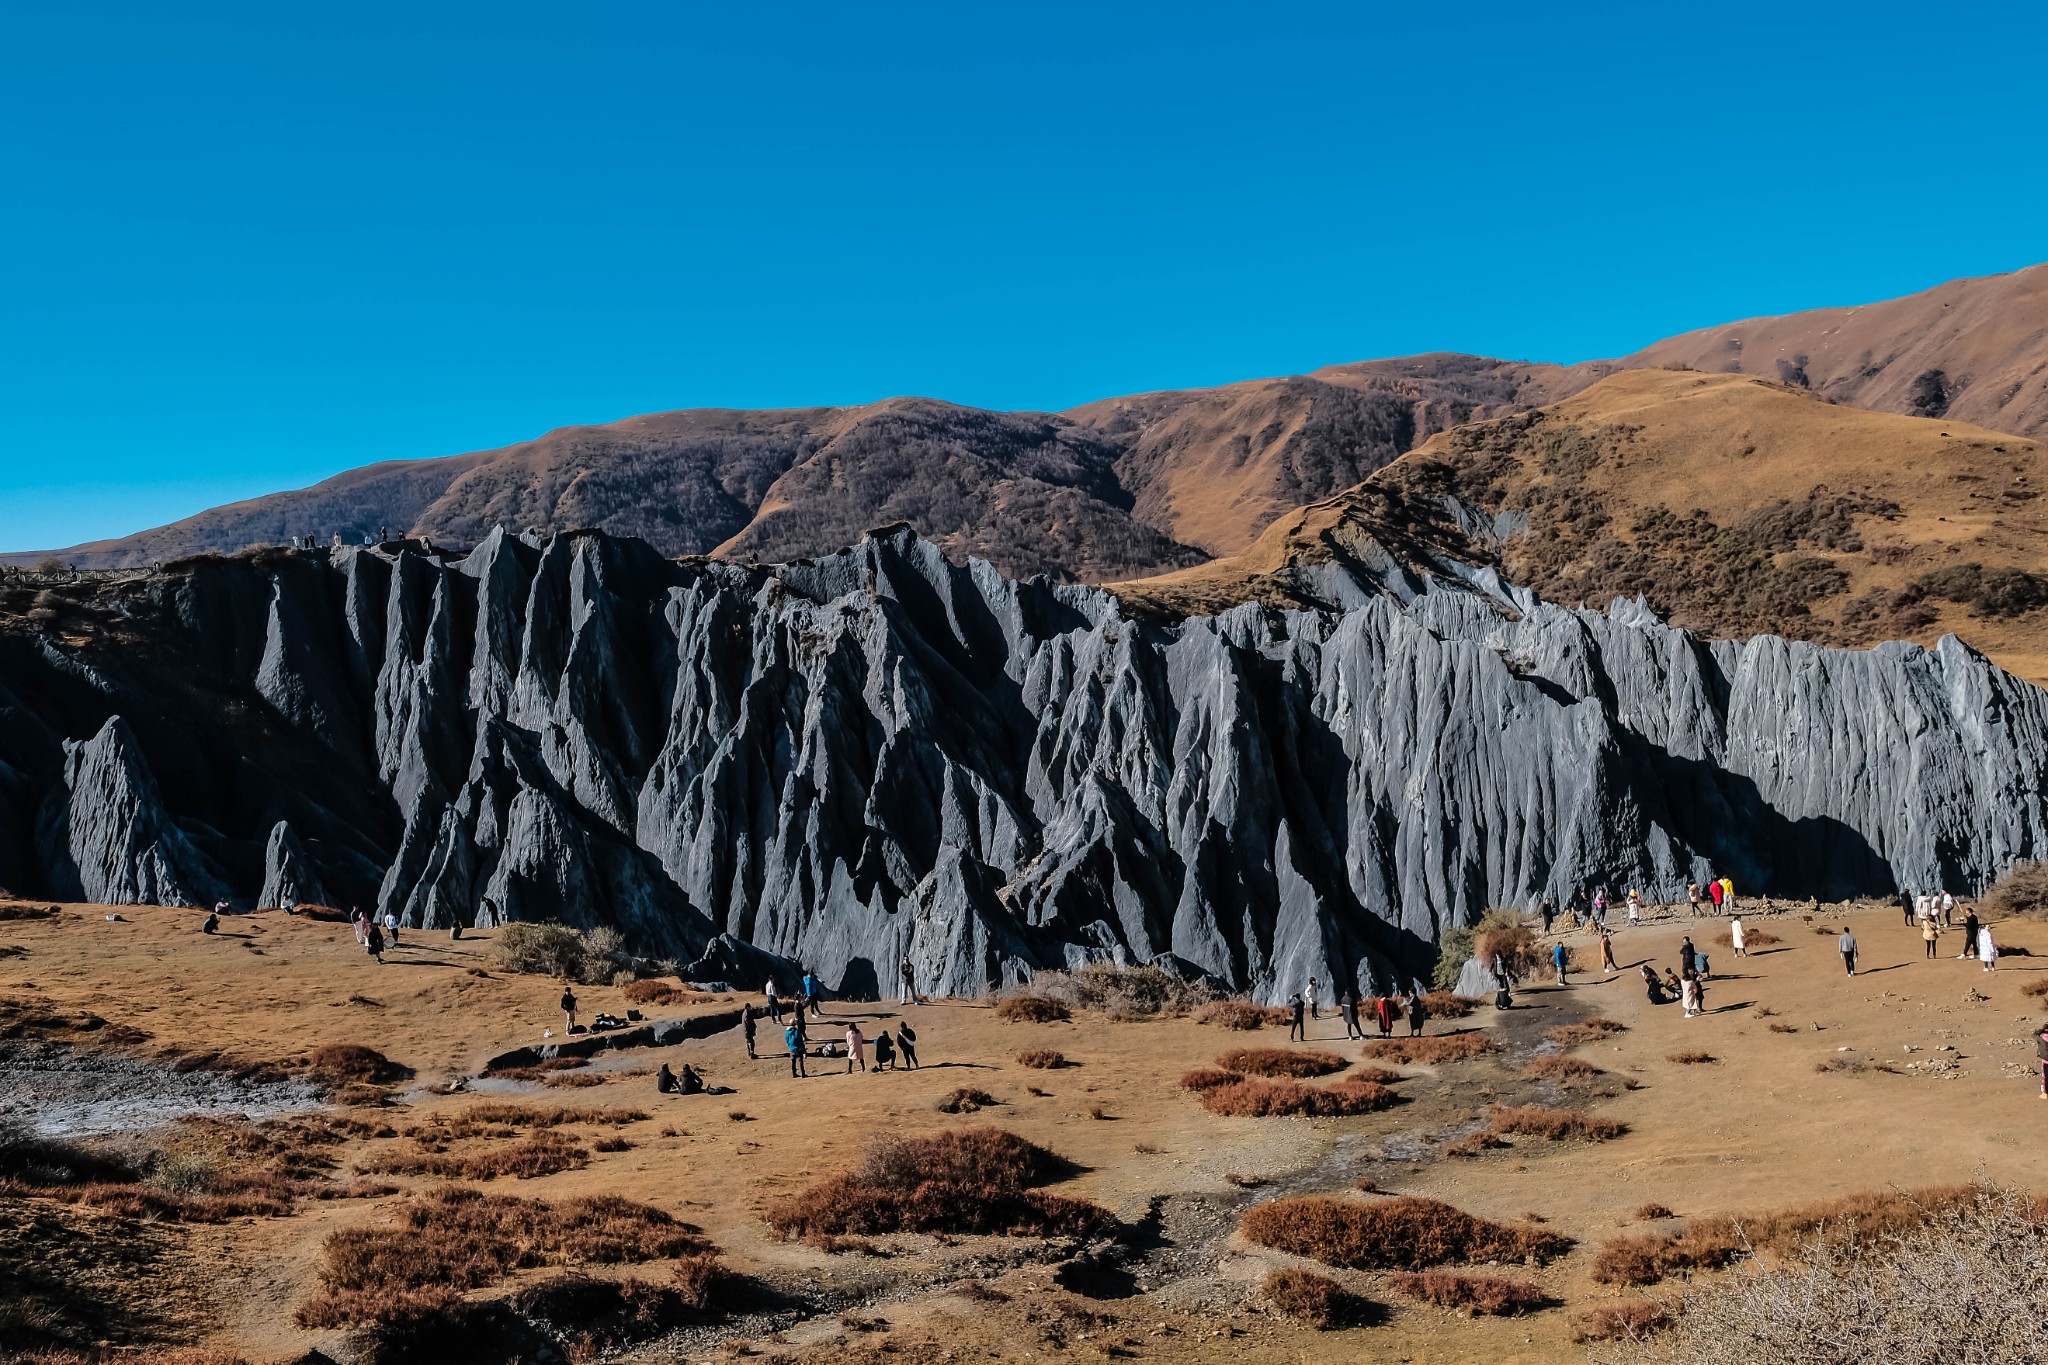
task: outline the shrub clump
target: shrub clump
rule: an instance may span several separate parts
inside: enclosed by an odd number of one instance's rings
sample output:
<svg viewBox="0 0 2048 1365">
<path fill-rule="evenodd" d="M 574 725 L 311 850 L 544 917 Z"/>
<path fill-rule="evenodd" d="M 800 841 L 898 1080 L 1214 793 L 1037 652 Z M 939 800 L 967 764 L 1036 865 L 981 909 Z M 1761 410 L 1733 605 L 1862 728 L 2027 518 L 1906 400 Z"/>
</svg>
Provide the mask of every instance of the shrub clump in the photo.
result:
<svg viewBox="0 0 2048 1365">
<path fill-rule="evenodd" d="M 1366 1056 L 1379 1060 L 1408 1064 L 1432 1065 L 1465 1061 L 1501 1051 L 1499 1045 L 1484 1033 L 1470 1031 L 1434 1036 L 1376 1039 L 1365 1044 L 1363 1051 Z"/>
<path fill-rule="evenodd" d="M 1316 1195 L 1278 1199 L 1246 1211 L 1239 1231 L 1251 1242 L 1343 1268 L 1371 1270 L 1424 1270 L 1451 1263 L 1551 1261 L 1571 1247 L 1571 1240 L 1537 1227 L 1500 1224 L 1478 1218 L 1434 1199 L 1403 1196 L 1361 1203 Z"/>
<path fill-rule="evenodd" d="M 1558 1026 L 1546 1031 L 1545 1038 L 1563 1048 L 1571 1048 L 1597 1042 L 1613 1035 L 1626 1031 L 1626 1026 L 1607 1018 L 1595 1016 L 1573 1024 Z"/>
<path fill-rule="evenodd" d="M 591 984 L 608 984 L 628 960 L 620 931 L 607 925 L 582 931 L 556 922 L 512 921 L 501 926 L 491 944 L 491 957 L 502 969 L 517 973 L 546 975 Z"/>
<path fill-rule="evenodd" d="M 1224 1070 L 1244 1075 L 1301 1079 L 1332 1074 L 1347 1067 L 1346 1059 L 1334 1053 L 1274 1048 L 1239 1048 L 1227 1052 L 1217 1060 L 1217 1065 Z"/>
<path fill-rule="evenodd" d="M 471 1153 L 387 1153 L 370 1160 L 361 1167 L 365 1173 L 395 1175 L 429 1175 L 452 1179 L 487 1181 L 503 1176 L 529 1180 L 589 1165 L 591 1151 L 563 1135 L 545 1131 L 525 1141 Z"/>
<path fill-rule="evenodd" d="M 1262 1291 L 1268 1302 L 1281 1314 L 1320 1329 L 1332 1327 L 1342 1320 L 1353 1297 L 1339 1284 L 1325 1276 L 1298 1269 L 1281 1269 L 1268 1274 L 1262 1285 Z"/>
<path fill-rule="evenodd" d="M 1210 1001 L 1214 992 L 1189 984 L 1155 966 L 1126 967 L 1106 962 L 1094 962 L 1075 970 L 1058 970 L 1036 973 L 1032 982 L 1035 991 L 1074 1009 L 1100 1010 L 1114 1020 L 1126 1021 L 1183 1015 Z"/>
<path fill-rule="evenodd" d="M 1062 1002 L 1047 996 L 1032 994 L 1018 994 L 1002 998 L 996 1004 L 994 1010 L 996 1017 L 1007 1022 L 1049 1023 L 1071 1020 L 1071 1009 Z"/>
<path fill-rule="evenodd" d="M 1388 1285 L 1396 1291 L 1443 1308 L 1464 1310 L 1474 1315 L 1517 1315 L 1544 1307 L 1550 1301 L 1545 1292 L 1536 1284 L 1497 1277 L 1468 1275 L 1441 1270 L 1427 1270 L 1418 1272 L 1394 1272 L 1388 1276 Z"/>
<path fill-rule="evenodd" d="M 821 1181 L 770 1210 L 766 1218 L 773 1232 L 786 1239 L 899 1232 L 1092 1237 L 1112 1233 L 1118 1226 L 1112 1215 L 1094 1204 L 1045 1194 L 1038 1187 L 1067 1177 L 1074 1169 L 1064 1159 L 1007 1131 L 979 1128 L 915 1138 L 888 1138 L 874 1143 L 854 1172 Z"/>
<path fill-rule="evenodd" d="M 1580 1315 L 1574 1320 L 1574 1339 L 1579 1342 L 1616 1341 L 1638 1343 L 1671 1326 L 1675 1320 L 1668 1306 L 1653 1300 L 1627 1300 L 1596 1307 Z"/>
<path fill-rule="evenodd" d="M 1483 1001 L 1460 995 L 1448 989 L 1436 989 L 1425 993 L 1421 998 L 1429 1018 L 1443 1020 L 1461 1019 L 1473 1013 Z"/>
<path fill-rule="evenodd" d="M 1604 1143 L 1629 1132 L 1627 1125 L 1618 1121 L 1598 1118 L 1577 1110 L 1528 1105 L 1524 1106 L 1494 1106 L 1489 1112 L 1489 1128 L 1493 1133 L 1538 1137 L 1553 1141 L 1577 1140 Z"/>
<path fill-rule="evenodd" d="M 367 1046 L 351 1044 L 327 1044 L 315 1048 L 308 1056 L 307 1068 L 324 1082 L 336 1085 L 354 1083 L 373 1085 L 392 1085 L 409 1078 L 414 1074 L 412 1069 L 394 1062 Z"/>
<path fill-rule="evenodd" d="M 934 1105 L 938 1112 L 952 1114 L 971 1113 L 1000 1105 L 1002 1101 L 985 1091 L 970 1087 L 958 1087 Z"/>
<path fill-rule="evenodd" d="M 718 1319 L 718 1305 L 729 1303 L 744 1281 L 712 1253 L 692 1252 L 679 1258 L 667 1283 L 631 1279 L 620 1281 L 597 1279 L 572 1271 L 524 1286 L 508 1297 L 507 1305 L 523 1317 L 535 1321 L 592 1349 L 614 1349 L 653 1339 L 668 1332 Z"/>
<path fill-rule="evenodd" d="M 1296 1081 L 1251 1079 L 1222 1071 L 1227 1080 L 1216 1082 L 1206 1068 L 1184 1075 L 1183 1085 L 1194 1079 L 1192 1087 L 1206 1110 L 1217 1115 L 1236 1117 L 1263 1117 L 1286 1116 L 1335 1117 L 1376 1112 L 1400 1103 L 1400 1097 L 1385 1084 L 1362 1078 L 1349 1078 L 1328 1086 L 1309 1086 Z"/>
<path fill-rule="evenodd" d="M 317 1330 L 442 1313 L 460 1301 L 458 1291 L 489 1286 L 516 1269 L 583 1263 L 613 1264 L 663 1259 L 711 1250 L 694 1229 L 659 1209 L 606 1194 L 551 1203 L 456 1188 L 437 1189 L 400 1209 L 395 1225 L 344 1229 L 329 1234 L 322 1246 L 317 1292 L 294 1314 L 299 1325 Z"/>
<path fill-rule="evenodd" d="M 1028 1068 L 1045 1070 L 1060 1069 L 1069 1065 L 1069 1061 L 1062 1052 L 1051 1049 L 1030 1049 L 1018 1053 L 1016 1059 L 1019 1064 Z"/>
<path fill-rule="evenodd" d="M 1667 1060 L 1675 1064 L 1688 1065 L 1714 1064 L 1718 1059 L 1714 1055 L 1703 1050 L 1690 1049 L 1667 1054 Z"/>
<path fill-rule="evenodd" d="M 2017 863 L 1983 895 L 1982 902 L 1993 914 L 2004 916 L 2025 916 L 2038 918 L 2048 914 L 2048 862 Z"/>
<path fill-rule="evenodd" d="M 1253 1031 L 1265 1026 L 1285 1027 L 1291 1020 L 1291 1012 L 1281 1007 L 1260 1006 L 1244 999 L 1226 998 L 1211 1001 L 1195 1009 L 1193 1017 L 1198 1024 L 1211 1024 L 1235 1031 Z"/>
<path fill-rule="evenodd" d="M 1525 1079 L 1570 1084 L 1604 1075 L 1603 1070 L 1578 1058 L 1562 1055 L 1550 1055 L 1533 1058 L 1523 1072 Z"/>
</svg>

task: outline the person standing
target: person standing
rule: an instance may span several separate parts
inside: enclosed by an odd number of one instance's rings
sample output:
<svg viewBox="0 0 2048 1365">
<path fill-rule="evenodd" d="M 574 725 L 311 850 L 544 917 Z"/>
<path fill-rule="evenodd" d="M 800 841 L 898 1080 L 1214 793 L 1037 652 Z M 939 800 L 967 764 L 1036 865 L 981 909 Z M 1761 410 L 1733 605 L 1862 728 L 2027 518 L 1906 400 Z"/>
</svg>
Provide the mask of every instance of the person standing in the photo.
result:
<svg viewBox="0 0 2048 1365">
<path fill-rule="evenodd" d="M 1717 916 L 1721 913 L 1724 891 L 1721 881 L 1717 878 L 1710 878 L 1708 885 L 1708 895 L 1712 908 L 1712 913 Z"/>
<path fill-rule="evenodd" d="M 1408 1019 L 1411 1037 L 1422 1036 L 1428 1015 L 1428 1008 L 1423 997 L 1423 993 L 1418 990 L 1410 994 L 1408 1002 Z"/>
<path fill-rule="evenodd" d="M 742 1027 L 748 1060 L 756 1059 L 756 1049 L 757 1027 L 756 1016 L 751 1006 L 743 1006 L 743 1018 Z"/>
<path fill-rule="evenodd" d="M 1987 923 L 1979 928 L 1977 943 L 1977 955 L 1982 965 L 1982 970 L 1989 972 L 1994 971 L 1999 954 L 1990 929 Z"/>
<path fill-rule="evenodd" d="M 1348 988 L 1340 999 L 1339 1010 L 1346 1029 L 1345 1036 L 1347 1040 L 1364 1037 L 1359 1026 L 1357 1000 Z"/>
<path fill-rule="evenodd" d="M 1682 940 L 1679 950 L 1679 964 L 1681 977 L 1694 973 L 1697 965 L 1697 951 L 1688 934 Z"/>
<path fill-rule="evenodd" d="M 1964 950 L 1958 958 L 1976 956 L 1977 942 L 1982 924 L 1973 906 L 1967 913 L 1964 924 Z"/>
<path fill-rule="evenodd" d="M 1560 986 L 1568 984 L 1567 977 L 1569 954 L 1564 944 L 1561 942 L 1553 946 L 1552 957 L 1557 982 Z"/>
<path fill-rule="evenodd" d="M 382 966 L 383 962 L 384 943 L 382 932 L 376 924 L 372 923 L 367 926 L 365 942 L 367 952 Z"/>
<path fill-rule="evenodd" d="M 1318 998 L 1318 980 L 1311 975 L 1302 994 L 1310 1019 L 1319 1019 Z"/>
<path fill-rule="evenodd" d="M 1731 918 L 1730 932 L 1732 949 L 1734 956 L 1741 958 L 1746 956 L 1746 940 L 1744 927 L 1739 916 Z"/>
<path fill-rule="evenodd" d="M 805 1077 L 807 1073 L 805 1065 L 805 1041 L 800 1012 L 791 1024 L 784 1029 L 785 1042 L 790 1058 L 790 1073 L 793 1078 Z"/>
<path fill-rule="evenodd" d="M 1613 953 L 1611 935 L 1603 932 L 1600 939 L 1601 963 L 1604 975 L 1618 971 Z"/>
<path fill-rule="evenodd" d="M 1302 996 L 1298 992 L 1290 997 L 1288 1003 L 1291 1011 L 1288 1038 L 1292 1040 L 1305 1041 L 1305 1008 Z"/>
<path fill-rule="evenodd" d="M 1953 914 L 1956 903 L 1952 894 L 1944 889 L 1940 894 L 1940 906 L 1944 927 L 1954 927 L 1954 918 Z"/>
<path fill-rule="evenodd" d="M 1736 912 L 1736 896 L 1732 879 L 1724 875 L 1720 880 L 1720 884 L 1722 891 L 1721 904 L 1723 912 L 1731 914 Z"/>
<path fill-rule="evenodd" d="M 1542 926 L 1542 932 L 1546 937 L 1551 933 L 1556 915 L 1556 908 L 1553 898 L 1546 894 L 1541 902 L 1540 911 Z"/>
<path fill-rule="evenodd" d="M 578 1002 L 572 988 L 566 986 L 558 1004 L 565 1015 L 565 1031 L 571 1033 L 575 1031 Z"/>
<path fill-rule="evenodd" d="M 1375 1000 L 1375 1018 L 1379 1033 L 1382 1038 L 1391 1037 L 1395 1015 L 1395 1002 L 1390 996 L 1382 995 Z"/>
<path fill-rule="evenodd" d="M 772 977 L 765 984 L 765 991 L 766 1007 L 770 1017 L 773 1022 L 780 1024 L 782 1008 L 776 984 Z"/>
<path fill-rule="evenodd" d="M 1689 917 L 1694 918 L 1700 917 L 1702 910 L 1702 893 L 1698 881 L 1689 881 L 1687 887 L 1687 896 L 1689 908 Z"/>
<path fill-rule="evenodd" d="M 1937 956 L 1937 943 L 1940 929 L 1935 919 L 1931 916 L 1921 921 L 1921 932 L 1923 940 L 1925 958 L 1932 959 Z"/>
<path fill-rule="evenodd" d="M 1696 976 L 1689 971 L 1682 976 L 1680 993 L 1685 1018 L 1690 1019 L 1697 1015 L 1700 1007 L 1699 984 Z"/>
<path fill-rule="evenodd" d="M 1838 940 L 1838 947 L 1844 963 L 1846 975 L 1853 978 L 1856 974 L 1857 942 L 1851 931 L 1846 925 Z"/>
<path fill-rule="evenodd" d="M 847 1073 L 851 1073 L 857 1064 L 864 1074 L 867 1069 L 865 1055 L 865 1038 L 857 1023 L 849 1023 L 846 1034 L 847 1058 Z"/>
<path fill-rule="evenodd" d="M 1905 927 L 1913 927 L 1915 920 L 1916 897 L 1912 892 L 1903 890 L 1900 894 L 1900 901 Z"/>
<path fill-rule="evenodd" d="M 899 1024 L 897 1032 L 897 1049 L 902 1061 L 912 1069 L 917 1069 L 919 1065 L 916 1051 L 917 1035 L 908 1021 L 904 1021 Z"/>
<path fill-rule="evenodd" d="M 2048 1102 L 2048 1024 L 2043 1024 L 2037 1030 L 2037 1058 L 2040 1063 L 2042 1078 L 2042 1090 L 2040 1098 Z"/>
<path fill-rule="evenodd" d="M 819 984 L 813 973 L 807 970 L 801 978 L 803 1000 L 799 1006 L 799 1012 L 807 1012 L 813 1016 L 822 1017 L 822 1009 L 819 999 Z"/>
<path fill-rule="evenodd" d="M 1641 895 L 1634 887 L 1628 891 L 1626 898 L 1627 916 L 1629 924 L 1633 927 L 1640 926 L 1643 900 Z"/>
<path fill-rule="evenodd" d="M 911 959 L 906 953 L 901 959 L 899 967 L 900 986 L 899 991 L 899 1006 L 905 1006 L 915 1003 L 916 998 L 914 986 L 915 972 Z"/>
</svg>

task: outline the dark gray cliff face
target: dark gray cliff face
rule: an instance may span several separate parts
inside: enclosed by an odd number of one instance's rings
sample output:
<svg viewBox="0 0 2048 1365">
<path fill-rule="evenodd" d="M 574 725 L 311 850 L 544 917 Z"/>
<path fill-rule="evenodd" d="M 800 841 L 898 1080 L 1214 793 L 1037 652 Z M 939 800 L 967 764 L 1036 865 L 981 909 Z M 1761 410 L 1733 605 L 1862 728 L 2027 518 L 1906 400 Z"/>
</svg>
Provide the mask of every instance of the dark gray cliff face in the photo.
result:
<svg viewBox="0 0 2048 1365">
<path fill-rule="evenodd" d="M 529 544 L 499 533 L 459 563 L 373 549 L 209 563 L 160 575 L 109 608 L 122 629 L 89 649 L 0 636 L 0 859 L 27 891 L 108 900 L 205 900 L 224 884 L 242 898 L 371 902 L 416 927 L 537 918 L 619 925 L 644 952 L 758 971 L 764 952 L 814 966 L 839 990 L 880 991 L 906 952 L 928 988 L 966 992 L 1088 957 L 1161 958 L 1273 997 L 1314 976 L 1380 988 L 1425 974 L 1441 931 L 1484 910 L 1600 882 L 1671 897 L 1714 868 L 1746 894 L 1839 896 L 1921 886 L 1977 887 L 2015 860 L 2048 854 L 2048 697 L 1957 643 L 1840 652 L 1769 638 L 1704 644 L 1623 603 L 1609 615 L 1552 608 L 1471 569 L 1426 579 L 1385 569 L 1328 587 L 1348 610 L 1272 612 L 1254 606 L 1175 624 L 1126 620 L 1110 594 L 954 566 L 906 532 L 770 571 L 667 562 L 639 543 L 590 533 Z"/>
</svg>

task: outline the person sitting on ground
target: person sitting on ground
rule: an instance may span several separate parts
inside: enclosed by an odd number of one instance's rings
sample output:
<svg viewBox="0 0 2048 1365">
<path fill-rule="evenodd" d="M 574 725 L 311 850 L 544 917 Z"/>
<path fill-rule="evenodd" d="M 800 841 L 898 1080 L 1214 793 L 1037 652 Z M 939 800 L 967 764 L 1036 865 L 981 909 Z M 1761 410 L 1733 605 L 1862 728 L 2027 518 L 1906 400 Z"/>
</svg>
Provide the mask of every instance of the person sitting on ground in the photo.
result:
<svg viewBox="0 0 2048 1365">
<path fill-rule="evenodd" d="M 896 1040 L 897 1050 L 901 1059 L 911 1069 L 917 1069 L 919 1064 L 916 1052 L 917 1036 L 910 1024 L 906 1021 L 899 1024 Z"/>
<path fill-rule="evenodd" d="M 877 1072 L 893 1069 L 894 1055 L 894 1046 L 890 1033 L 886 1029 L 879 1031 L 873 1042 L 876 1067 Z"/>
<path fill-rule="evenodd" d="M 664 1095 L 676 1093 L 678 1086 L 677 1078 L 668 1063 L 664 1062 L 659 1069 L 656 1076 L 658 1094 Z"/>
<path fill-rule="evenodd" d="M 219 917 L 217 913 L 210 913 L 202 924 L 201 933 L 210 935 L 215 934 L 219 927 Z"/>
<path fill-rule="evenodd" d="M 1682 984 L 1676 972 L 1667 966 L 1664 975 L 1663 984 L 1668 998 L 1675 1000 L 1682 997 Z"/>
<path fill-rule="evenodd" d="M 1640 967 L 1640 974 L 1645 984 L 1647 1001 L 1653 1005 L 1660 1005 L 1666 1001 L 1662 983 L 1653 967 L 1646 963 Z"/>
<path fill-rule="evenodd" d="M 683 1067 L 678 1083 L 679 1093 L 686 1096 L 706 1093 L 707 1088 L 702 1078 L 687 1062 Z"/>
</svg>

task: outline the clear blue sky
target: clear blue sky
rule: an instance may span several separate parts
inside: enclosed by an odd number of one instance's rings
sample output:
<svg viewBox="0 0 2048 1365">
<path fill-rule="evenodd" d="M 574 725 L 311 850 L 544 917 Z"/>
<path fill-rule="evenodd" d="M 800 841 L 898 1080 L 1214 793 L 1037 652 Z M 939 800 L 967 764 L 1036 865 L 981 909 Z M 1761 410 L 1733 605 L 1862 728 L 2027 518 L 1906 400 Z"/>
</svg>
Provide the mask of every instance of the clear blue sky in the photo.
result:
<svg viewBox="0 0 2048 1365">
<path fill-rule="evenodd" d="M 1100 5 L 208 4 L 12 1 L 0 17 L 0 308 L 0 549 L 39 548 L 124 532 L 375 460 L 493 447 L 557 426 L 674 407 L 856 402 L 908 391 L 986 406 L 1056 408 L 1119 392 L 1205 384 L 1434 348 L 1563 361 L 1623 353 L 1672 332 L 1742 316 L 1885 297 L 2048 258 L 2048 7 L 2031 4 Z"/>
</svg>

